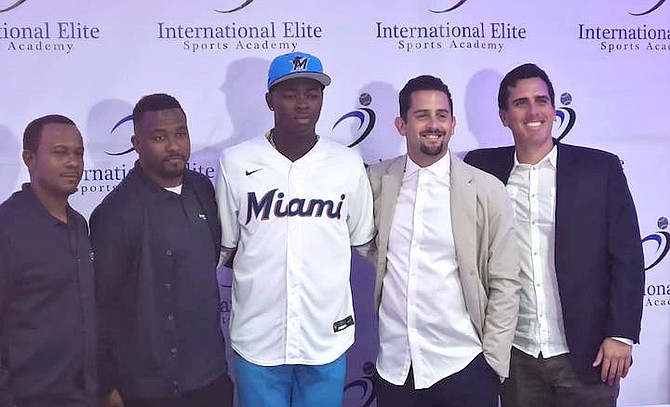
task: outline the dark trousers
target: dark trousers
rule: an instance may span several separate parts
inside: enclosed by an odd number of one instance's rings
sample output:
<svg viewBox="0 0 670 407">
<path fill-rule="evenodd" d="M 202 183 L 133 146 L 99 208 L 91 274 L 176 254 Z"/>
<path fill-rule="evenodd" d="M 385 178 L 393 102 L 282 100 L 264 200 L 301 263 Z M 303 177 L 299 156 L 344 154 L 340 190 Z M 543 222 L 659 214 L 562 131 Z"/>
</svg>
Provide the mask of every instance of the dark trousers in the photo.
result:
<svg viewBox="0 0 670 407">
<path fill-rule="evenodd" d="M 225 373 L 208 385 L 199 389 L 182 393 L 179 397 L 174 397 L 143 399 L 124 399 L 125 407 L 233 407 L 233 385 L 228 375 Z"/>
<path fill-rule="evenodd" d="M 578 378 L 573 369 L 567 354 L 546 358 L 540 357 L 536 358 L 513 347 L 511 357 L 510 377 L 502 385 L 502 407 L 615 407 L 619 389 L 618 385 L 611 386 L 605 383 L 585 384 Z"/>
<path fill-rule="evenodd" d="M 411 368 L 404 386 L 393 385 L 376 375 L 377 407 L 497 407 L 500 387 L 500 381 L 498 376 L 488 364 L 483 355 L 479 354 L 466 368 L 448 377 L 443 379 L 426 389 L 414 390 L 413 373 Z"/>
</svg>

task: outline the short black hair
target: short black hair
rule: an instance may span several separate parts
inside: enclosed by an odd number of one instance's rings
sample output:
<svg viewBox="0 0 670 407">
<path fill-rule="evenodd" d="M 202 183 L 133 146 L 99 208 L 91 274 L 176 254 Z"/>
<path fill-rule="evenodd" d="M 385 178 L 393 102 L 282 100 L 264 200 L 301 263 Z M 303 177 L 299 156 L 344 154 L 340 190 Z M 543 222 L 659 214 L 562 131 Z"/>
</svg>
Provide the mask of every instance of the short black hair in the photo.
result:
<svg viewBox="0 0 670 407">
<path fill-rule="evenodd" d="M 52 114 L 40 117 L 30 122 L 25 128 L 23 138 L 23 150 L 30 151 L 34 153 L 37 152 L 41 138 L 43 129 L 46 125 L 51 123 L 72 125 L 76 127 L 76 125 L 73 120 L 65 116 L 57 114 Z"/>
<path fill-rule="evenodd" d="M 134 107 L 132 114 L 134 124 L 138 123 L 145 112 L 158 111 L 172 109 L 180 109 L 184 116 L 186 115 L 178 100 L 172 96 L 164 93 L 158 93 L 156 94 L 146 95 L 141 98 Z"/>
<path fill-rule="evenodd" d="M 553 86 L 546 72 L 533 63 L 526 63 L 515 68 L 505 75 L 500 85 L 498 95 L 498 107 L 502 110 L 506 110 L 508 106 L 509 90 L 510 87 L 515 87 L 518 81 L 523 79 L 538 78 L 542 79 L 547 86 L 552 104 L 552 106 L 555 106 L 555 95 Z"/>
<path fill-rule="evenodd" d="M 453 115 L 453 104 L 452 97 L 447 85 L 443 83 L 441 79 L 430 75 L 422 75 L 411 79 L 410 79 L 400 92 L 399 97 L 399 103 L 400 115 L 403 120 L 407 121 L 407 113 L 410 108 L 411 102 L 410 98 L 412 93 L 416 91 L 429 90 L 433 90 L 442 92 L 446 94 L 448 98 L 452 117 Z"/>
</svg>

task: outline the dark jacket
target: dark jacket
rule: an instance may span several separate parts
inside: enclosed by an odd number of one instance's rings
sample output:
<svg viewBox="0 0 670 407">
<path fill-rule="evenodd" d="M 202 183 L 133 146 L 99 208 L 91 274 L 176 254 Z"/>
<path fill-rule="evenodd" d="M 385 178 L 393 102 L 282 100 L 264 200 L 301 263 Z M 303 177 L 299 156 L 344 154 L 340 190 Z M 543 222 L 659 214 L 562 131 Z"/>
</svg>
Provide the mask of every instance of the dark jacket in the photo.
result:
<svg viewBox="0 0 670 407">
<path fill-rule="evenodd" d="M 618 156 L 603 151 L 563 144 L 556 142 L 558 150 L 557 161 L 555 227 L 555 265 L 570 359 L 574 369 L 583 381 L 590 383 L 599 382 L 600 368 L 591 367 L 602 341 L 607 337 L 623 337 L 639 342 L 644 290 L 644 261 L 636 210 Z M 496 176 L 506 184 L 514 163 L 514 146 L 477 150 L 466 154 L 465 161 Z"/>
</svg>

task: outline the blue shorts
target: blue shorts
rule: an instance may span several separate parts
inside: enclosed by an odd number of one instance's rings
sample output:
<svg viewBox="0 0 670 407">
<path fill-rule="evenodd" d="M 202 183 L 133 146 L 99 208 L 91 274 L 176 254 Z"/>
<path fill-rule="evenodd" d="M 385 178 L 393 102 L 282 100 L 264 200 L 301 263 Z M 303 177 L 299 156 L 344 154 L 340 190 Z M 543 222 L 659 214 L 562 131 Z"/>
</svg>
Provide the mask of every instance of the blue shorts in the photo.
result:
<svg viewBox="0 0 670 407">
<path fill-rule="evenodd" d="M 311 407 L 315 406 L 324 407 L 341 407 L 346 371 L 346 356 L 342 355 L 336 361 L 323 365 L 295 365 L 261 366 L 250 363 L 234 352 L 233 362 L 239 407 Z"/>
</svg>

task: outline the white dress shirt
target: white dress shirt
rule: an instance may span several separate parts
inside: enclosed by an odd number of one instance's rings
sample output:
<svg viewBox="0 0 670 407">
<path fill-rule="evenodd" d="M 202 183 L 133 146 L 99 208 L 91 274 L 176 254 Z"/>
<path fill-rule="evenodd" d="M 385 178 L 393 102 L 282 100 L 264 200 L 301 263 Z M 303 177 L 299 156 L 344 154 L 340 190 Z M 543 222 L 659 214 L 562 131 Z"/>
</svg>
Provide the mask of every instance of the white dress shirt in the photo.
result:
<svg viewBox="0 0 670 407">
<path fill-rule="evenodd" d="M 451 222 L 449 173 L 450 157 L 446 155 L 430 167 L 421 168 L 408 157 L 405 171 L 390 232 L 387 259 L 387 271 L 384 278 L 379 316 L 380 349 L 377 361 L 377 370 L 381 377 L 392 384 L 403 385 L 412 365 L 416 390 L 428 388 L 440 380 L 465 368 L 483 349 L 467 312 L 459 276 Z"/>
<path fill-rule="evenodd" d="M 519 316 L 514 343 L 515 347 L 528 354 L 537 357 L 541 352 L 544 357 L 551 357 L 569 352 L 565 334 L 554 260 L 555 246 L 555 219 L 557 151 L 555 147 L 535 165 L 519 163 L 515 153 L 515 163 L 508 180 L 507 187 L 515 212 L 515 228 L 519 242 L 521 266 L 521 283 Z"/>
<path fill-rule="evenodd" d="M 519 240 L 522 284 L 518 322 L 514 343 L 514 347 L 537 358 L 541 352 L 543 357 L 551 357 L 570 352 L 564 330 L 562 311 L 555 266 L 555 219 L 556 197 L 557 149 L 555 145 L 550 152 L 535 165 L 519 163 L 515 153 L 514 165 L 507 183 L 507 189 L 512 201 L 515 213 L 515 229 Z M 612 339 L 631 345 L 633 341 L 627 338 L 613 337 Z"/>
</svg>

